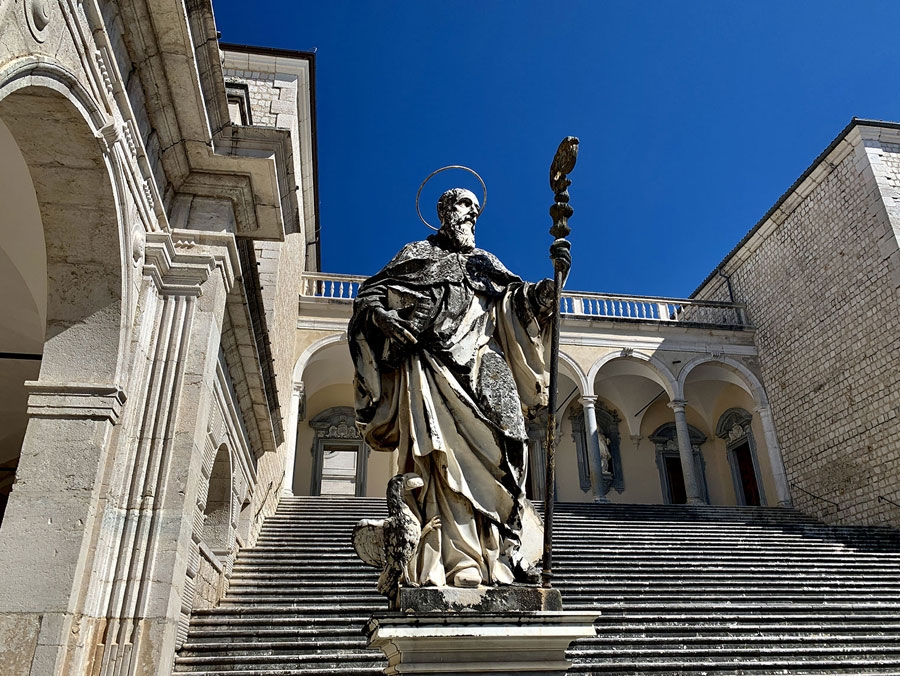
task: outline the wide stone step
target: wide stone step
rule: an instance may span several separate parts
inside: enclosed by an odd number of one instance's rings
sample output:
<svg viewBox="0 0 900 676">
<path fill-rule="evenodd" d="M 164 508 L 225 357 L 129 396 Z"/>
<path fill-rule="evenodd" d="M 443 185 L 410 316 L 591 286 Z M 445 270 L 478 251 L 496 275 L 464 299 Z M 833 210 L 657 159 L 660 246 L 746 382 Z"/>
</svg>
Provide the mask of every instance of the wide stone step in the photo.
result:
<svg viewBox="0 0 900 676">
<path fill-rule="evenodd" d="M 333 669 L 332 674 L 343 674 L 348 667 L 384 668 L 385 661 L 383 653 L 371 651 L 360 652 L 346 651 L 295 652 L 272 655 L 232 655 L 176 657 L 175 666 L 177 670 L 191 672 L 199 669 L 219 671 L 223 670 L 248 671 L 262 668 L 273 669 L 294 669 L 306 667 Z"/>
<path fill-rule="evenodd" d="M 184 657 L 200 656 L 214 652 L 219 656 L 234 656 L 243 657 L 251 655 L 274 655 L 286 652 L 295 652 L 302 651 L 304 655 L 312 651 L 317 653 L 333 651 L 366 650 L 366 641 L 360 633 L 357 637 L 333 637 L 323 638 L 307 637 L 303 640 L 287 640 L 279 641 L 265 640 L 247 641 L 235 640 L 212 642 L 200 642 L 190 641 L 185 643 L 180 653 Z M 379 651 L 369 651 L 369 659 L 379 659 L 384 655 Z"/>
<path fill-rule="evenodd" d="M 671 657 L 629 659 L 625 658 L 613 661 L 596 660 L 586 656 L 575 654 L 570 658 L 575 662 L 567 673 L 605 674 L 611 676 L 631 676 L 652 674 L 656 676 L 709 676 L 713 674 L 720 676 L 772 676 L 781 674 L 793 676 L 829 676 L 842 674 L 848 676 L 898 676 L 898 663 L 896 658 L 868 657 L 864 658 L 847 656 L 830 659 L 821 657 L 787 656 L 778 657 L 766 656 L 736 659 L 725 657 L 697 659 L 679 659 Z"/>
<path fill-rule="evenodd" d="M 554 532 L 554 580 L 568 610 L 590 610 L 602 613 L 596 622 L 597 636 L 576 642 L 569 652 L 575 661 L 571 673 L 699 676 L 703 674 L 739 675 L 900 674 L 900 536 L 887 529 L 835 529 L 788 509 L 557 504 Z M 351 548 L 351 533 L 359 518 L 384 518 L 383 498 L 284 498 L 276 514 L 267 520 L 254 549 L 241 552 L 234 564 L 229 593 L 218 608 L 195 612 L 175 669 L 201 676 L 375 676 L 385 666 L 381 653 L 365 650 L 361 629 L 372 612 L 386 609 L 386 600 L 375 592 L 378 571 L 360 562 Z"/>
</svg>

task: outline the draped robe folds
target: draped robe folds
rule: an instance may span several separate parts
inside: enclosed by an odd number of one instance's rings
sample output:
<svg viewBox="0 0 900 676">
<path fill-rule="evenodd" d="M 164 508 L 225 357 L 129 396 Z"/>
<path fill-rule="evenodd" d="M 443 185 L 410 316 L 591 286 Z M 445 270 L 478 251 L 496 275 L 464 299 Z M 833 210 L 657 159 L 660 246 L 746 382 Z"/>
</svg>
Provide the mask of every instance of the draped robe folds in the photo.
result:
<svg viewBox="0 0 900 676">
<path fill-rule="evenodd" d="M 405 246 L 385 268 L 360 286 L 348 332 L 355 369 L 357 423 L 367 443 L 374 451 L 399 451 L 399 472 L 413 471 L 423 477 L 424 485 L 411 500 L 423 524 L 438 516 L 442 525 L 424 536 L 409 568 L 410 580 L 421 585 L 450 585 L 459 571 L 476 568 L 484 585 L 513 583 L 513 570 L 529 567 L 519 550 L 523 527 L 540 529 L 523 491 L 527 467 L 527 437 L 523 412 L 545 406 L 548 386 L 545 361 L 547 315 L 535 298 L 536 285 L 526 283 L 510 272 L 491 254 L 483 250 L 453 251 L 438 235 Z M 414 346 L 401 346 L 387 337 L 371 320 L 375 309 L 393 310 L 411 326 L 417 341 Z"/>
</svg>

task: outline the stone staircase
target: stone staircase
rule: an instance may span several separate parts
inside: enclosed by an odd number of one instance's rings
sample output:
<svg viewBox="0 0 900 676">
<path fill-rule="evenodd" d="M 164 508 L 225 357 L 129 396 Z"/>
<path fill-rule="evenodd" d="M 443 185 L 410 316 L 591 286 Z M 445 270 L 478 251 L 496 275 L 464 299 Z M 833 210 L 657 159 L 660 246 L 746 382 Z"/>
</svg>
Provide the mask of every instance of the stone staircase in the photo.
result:
<svg viewBox="0 0 900 676">
<path fill-rule="evenodd" d="M 558 504 L 555 511 L 554 585 L 561 590 L 566 610 L 597 610 L 597 637 L 578 641 L 570 648 L 571 674 L 738 675 L 900 674 L 900 535 L 894 530 L 827 527 L 790 509 Z M 284 498 L 276 514 L 267 520 L 256 545 L 237 556 L 229 593 L 217 609 L 194 611 L 188 639 L 176 658 L 175 671 L 200 676 L 377 676 L 386 664 L 380 652 L 367 650 L 361 628 L 374 611 L 386 609 L 386 601 L 374 591 L 378 572 L 356 560 L 349 538 L 357 519 L 385 516 L 384 500 L 365 498 L 299 498 Z"/>
</svg>

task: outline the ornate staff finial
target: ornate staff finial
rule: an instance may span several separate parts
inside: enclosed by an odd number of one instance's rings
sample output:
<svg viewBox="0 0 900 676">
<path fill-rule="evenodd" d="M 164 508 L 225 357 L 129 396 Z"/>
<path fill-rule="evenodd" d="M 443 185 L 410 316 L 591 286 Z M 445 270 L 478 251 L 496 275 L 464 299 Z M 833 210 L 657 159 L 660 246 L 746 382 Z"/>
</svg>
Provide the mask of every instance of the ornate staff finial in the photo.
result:
<svg viewBox="0 0 900 676">
<path fill-rule="evenodd" d="M 557 403 L 561 289 L 564 281 L 559 250 L 564 249 L 568 253 L 569 243 L 565 238 L 571 232 L 567 222 L 574 210 L 569 204 L 568 188 L 571 183 L 567 176 L 576 166 L 579 139 L 568 135 L 559 145 L 550 168 L 550 186 L 554 193 L 554 203 L 550 208 L 550 214 L 554 222 L 549 233 L 555 238 L 550 250 L 554 266 L 554 308 L 552 321 L 548 406 L 547 447 L 547 463 L 545 475 L 544 544 L 543 569 L 541 575 L 543 588 L 551 588 L 552 566 L 552 533 L 555 486 L 556 414 Z"/>
</svg>

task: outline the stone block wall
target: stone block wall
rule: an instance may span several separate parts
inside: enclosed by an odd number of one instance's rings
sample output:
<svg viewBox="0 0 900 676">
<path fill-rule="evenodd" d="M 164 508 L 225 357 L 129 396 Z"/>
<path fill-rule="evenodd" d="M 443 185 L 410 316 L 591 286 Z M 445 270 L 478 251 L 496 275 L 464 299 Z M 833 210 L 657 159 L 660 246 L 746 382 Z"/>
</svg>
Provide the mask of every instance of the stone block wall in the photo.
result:
<svg viewBox="0 0 900 676">
<path fill-rule="evenodd" d="M 900 504 L 900 255 L 897 251 L 898 219 L 891 212 L 900 197 L 900 146 L 878 140 L 888 131 L 851 126 L 846 135 L 798 182 L 735 254 L 725 261 L 722 269 L 730 278 L 736 301 L 747 302 L 751 320 L 757 328 L 756 338 L 764 384 L 769 397 L 795 505 L 803 511 L 836 523 L 900 525 L 900 508 L 878 499 L 880 495 Z M 728 300 L 725 279 L 712 277 L 696 296 Z"/>
<path fill-rule="evenodd" d="M 199 566 L 196 578 L 196 590 L 193 605 L 194 609 L 202 609 L 215 608 L 225 591 L 224 587 L 227 580 L 223 574 L 223 568 L 216 556 L 206 547 L 201 544 Z"/>
<path fill-rule="evenodd" d="M 225 81 L 239 83 L 247 86 L 249 94 L 252 122 L 253 126 L 261 126 L 286 129 L 291 129 L 296 122 L 297 79 L 270 72 L 224 69 Z"/>
</svg>

